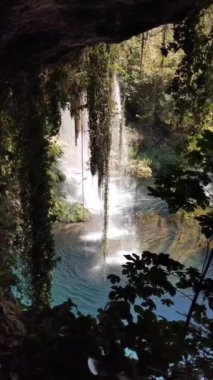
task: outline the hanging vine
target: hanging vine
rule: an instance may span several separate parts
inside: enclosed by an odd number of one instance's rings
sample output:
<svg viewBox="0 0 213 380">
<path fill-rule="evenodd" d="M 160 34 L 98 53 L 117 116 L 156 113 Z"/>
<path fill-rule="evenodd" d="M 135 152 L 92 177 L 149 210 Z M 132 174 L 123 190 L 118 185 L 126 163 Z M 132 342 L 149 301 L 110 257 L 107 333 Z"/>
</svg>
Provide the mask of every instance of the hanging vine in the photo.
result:
<svg viewBox="0 0 213 380">
<path fill-rule="evenodd" d="M 99 44 L 90 50 L 88 66 L 88 85 L 87 89 L 88 97 L 89 122 L 90 144 L 91 156 L 90 165 L 92 174 L 98 174 L 98 183 L 100 188 L 103 183 L 104 215 L 103 248 L 103 254 L 106 255 L 107 247 L 106 238 L 107 240 L 108 212 L 108 201 L 109 179 L 109 159 L 111 143 L 111 123 L 113 103 L 112 99 L 113 87 L 113 69 L 112 65 L 113 59 L 113 54 L 112 49 L 109 45 L 103 44 Z"/>
<path fill-rule="evenodd" d="M 142 35 L 141 33 L 141 44 L 140 59 L 140 64 L 141 74 L 143 70 L 144 52 L 145 43 L 146 41 L 146 36 L 144 32 Z"/>
<path fill-rule="evenodd" d="M 1 197 L 0 201 L 2 210 L 11 206 L 11 200 L 8 207 L 8 177 L 11 181 L 14 174 L 16 187 L 14 193 L 15 198 L 19 197 L 19 217 L 21 221 L 22 243 L 21 255 L 22 281 L 26 285 L 27 293 L 33 307 L 38 309 L 50 306 L 52 271 L 56 264 L 51 226 L 54 216 L 53 208 L 51 168 L 53 158 L 51 154 L 51 139 L 58 133 L 61 122 L 61 108 L 65 108 L 73 93 L 73 80 L 72 75 L 76 68 L 68 67 L 57 67 L 53 70 L 46 70 L 41 72 L 40 68 L 18 73 L 7 83 L 3 98 L 8 96 L 5 108 L 0 115 L 1 126 L 0 130 L 2 151 L 0 172 L 1 182 Z M 110 126 L 112 103 L 112 63 L 111 49 L 103 44 L 91 50 L 87 65 L 90 71 L 82 70 L 80 84 L 81 90 L 88 85 L 89 112 L 90 116 L 89 120 L 92 156 L 91 161 L 92 172 L 98 171 L 99 179 L 99 186 L 103 185 L 103 195 L 105 208 L 103 248 L 106 244 L 108 215 L 108 205 L 109 157 L 111 138 Z M 5 270 L 13 273 L 11 261 L 8 260 L 8 267 L 3 263 Z M 9 157 L 11 144 L 13 144 L 14 161 Z M 2 243 L 0 255 L 2 259 L 6 257 Z M 77 108 L 78 113 L 87 104 L 79 104 Z M 9 246 L 10 234 L 4 247 Z M 16 214 L 13 219 L 16 223 L 18 219 Z M 90 75 L 88 82 L 86 79 L 89 71 Z M 97 60 L 98 66 L 93 66 Z M 97 67 L 100 71 L 97 77 Z M 17 255 L 13 255 L 16 262 Z M 10 123 L 13 128 L 8 128 Z M 9 226 L 4 227 L 9 230 Z"/>
<path fill-rule="evenodd" d="M 87 107 L 87 103 L 85 97 L 86 90 L 87 86 L 87 50 L 85 47 L 76 59 L 75 64 L 71 69 L 69 74 L 69 78 L 70 106 L 71 104 L 70 111 L 71 115 L 74 119 L 75 127 L 75 144 L 77 145 L 78 136 L 81 130 L 82 111 Z"/>
<path fill-rule="evenodd" d="M 92 174 L 98 173 L 99 181 L 99 186 L 100 186 L 104 177 L 107 173 L 108 165 L 108 159 L 110 151 L 111 141 L 111 136 L 110 125 L 112 113 L 112 108 L 113 104 L 112 99 L 112 85 L 113 81 L 111 56 L 111 47 L 105 44 L 101 44 L 91 49 L 89 56 L 88 79 L 88 86 L 87 90 L 88 94 L 89 124 L 91 158 L 91 162 L 90 160 Z"/>
<path fill-rule="evenodd" d="M 16 162 L 16 158 L 14 154 L 13 123 L 12 119 L 7 111 L 11 104 L 11 99 L 10 88 L 1 85 L 0 106 L 0 159 L 0 244 L 0 287 L 1 295 L 6 296 L 11 296 L 11 286 L 18 286 L 18 279 L 16 275 L 17 269 L 17 263 L 21 253 L 22 247 L 22 228 L 21 211 L 19 199 L 19 192 L 17 184 L 17 175 L 15 163 Z"/>
<path fill-rule="evenodd" d="M 26 268 L 25 275 L 28 280 L 28 291 L 33 307 L 37 309 L 46 307 L 50 305 L 52 271 L 55 264 L 54 244 L 51 229 L 52 217 L 50 212 L 52 207 L 50 170 L 52 162 L 50 151 L 51 138 L 58 133 L 61 121 L 61 107 L 66 104 L 64 95 L 61 90 L 60 81 L 66 79 L 57 68 L 56 71 L 49 74 L 47 72 L 42 74 L 38 71 L 28 72 L 22 73 L 19 77 L 15 79 L 12 86 L 14 107 L 13 116 L 16 133 L 16 154 L 18 158 L 18 166 L 20 194 L 23 211 L 24 223 L 24 249 L 23 262 Z"/>
<path fill-rule="evenodd" d="M 162 80 L 164 65 L 164 59 L 165 57 L 163 53 L 165 52 L 166 46 L 166 41 L 168 26 L 166 25 L 164 25 L 162 29 L 162 34 L 161 51 L 162 54 L 160 68 L 161 78 Z"/>
</svg>

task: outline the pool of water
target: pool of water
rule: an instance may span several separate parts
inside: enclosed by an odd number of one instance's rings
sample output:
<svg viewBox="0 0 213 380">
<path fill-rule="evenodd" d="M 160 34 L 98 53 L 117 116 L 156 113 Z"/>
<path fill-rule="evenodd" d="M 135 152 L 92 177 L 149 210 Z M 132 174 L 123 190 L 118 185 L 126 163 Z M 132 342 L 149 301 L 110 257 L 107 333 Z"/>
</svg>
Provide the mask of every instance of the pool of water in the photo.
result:
<svg viewBox="0 0 213 380">
<path fill-rule="evenodd" d="M 170 226 L 160 222 L 168 213 L 165 203 L 148 195 L 146 189 L 147 181 L 139 182 L 131 180 L 123 182 L 117 178 L 111 180 L 110 189 L 112 196 L 109 209 L 108 254 L 104 260 L 102 253 L 102 214 L 95 213 L 89 222 L 76 224 L 57 224 L 54 230 L 56 251 L 60 260 L 57 265 L 53 280 L 53 302 L 58 304 L 70 298 L 77 304 L 81 313 L 96 315 L 98 308 L 105 305 L 110 288 L 110 284 L 106 276 L 111 273 L 121 274 L 122 265 L 126 260 L 124 255 L 132 252 L 140 253 L 144 250 L 149 250 L 157 253 L 161 252 L 170 253 L 172 257 L 186 263 L 197 267 L 201 266 L 204 252 L 204 245 L 197 246 L 196 240 L 193 245 L 189 235 L 189 240 L 184 242 L 178 241 L 179 236 L 174 225 Z M 137 216 L 142 212 L 145 216 L 158 215 L 157 222 L 152 216 L 150 224 L 149 218 L 141 223 Z M 180 306 L 184 311 L 185 297 L 179 296 L 177 303 L 177 310 Z"/>
</svg>

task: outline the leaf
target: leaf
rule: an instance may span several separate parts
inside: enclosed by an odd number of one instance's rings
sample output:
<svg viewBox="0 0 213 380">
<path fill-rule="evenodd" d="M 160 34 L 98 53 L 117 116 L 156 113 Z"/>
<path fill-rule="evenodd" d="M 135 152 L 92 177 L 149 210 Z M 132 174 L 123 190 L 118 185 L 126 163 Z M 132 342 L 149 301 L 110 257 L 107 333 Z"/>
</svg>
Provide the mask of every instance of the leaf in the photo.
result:
<svg viewBox="0 0 213 380">
<path fill-rule="evenodd" d="M 133 304 L 135 302 L 136 296 L 136 290 L 133 286 L 129 285 L 127 285 L 124 289 L 124 295 L 125 299 L 126 299 L 131 303 Z"/>
<path fill-rule="evenodd" d="M 115 291 L 111 291 L 109 294 L 109 299 L 111 300 L 115 299 L 116 295 L 116 292 Z"/>
<path fill-rule="evenodd" d="M 141 315 L 142 314 L 144 310 L 143 309 L 140 305 L 134 305 L 134 311 L 139 314 Z"/>
<path fill-rule="evenodd" d="M 130 261 L 134 261 L 134 258 L 130 255 L 124 255 L 125 258 Z"/>
<path fill-rule="evenodd" d="M 120 283 L 120 277 L 116 275 L 112 274 L 111 274 L 107 276 L 107 280 L 108 278 L 112 284 L 119 283 Z"/>
<path fill-rule="evenodd" d="M 177 288 L 182 289 L 186 289 L 190 287 L 191 287 L 191 283 L 190 280 L 185 279 L 187 278 L 181 278 L 181 279 L 176 285 Z"/>
<path fill-rule="evenodd" d="M 125 319 L 130 320 L 131 318 L 130 308 L 130 304 L 128 302 L 124 301 L 120 301 L 115 303 L 114 308 L 119 312 L 121 319 Z"/>
<path fill-rule="evenodd" d="M 150 309 L 151 310 L 156 309 L 156 306 L 152 299 L 147 299 L 146 301 L 142 302 L 142 303 L 141 305 L 145 307 Z"/>
<path fill-rule="evenodd" d="M 162 304 L 163 304 L 169 307 L 172 305 L 174 305 L 174 302 L 170 299 L 166 298 L 162 298 L 161 300 Z"/>
</svg>

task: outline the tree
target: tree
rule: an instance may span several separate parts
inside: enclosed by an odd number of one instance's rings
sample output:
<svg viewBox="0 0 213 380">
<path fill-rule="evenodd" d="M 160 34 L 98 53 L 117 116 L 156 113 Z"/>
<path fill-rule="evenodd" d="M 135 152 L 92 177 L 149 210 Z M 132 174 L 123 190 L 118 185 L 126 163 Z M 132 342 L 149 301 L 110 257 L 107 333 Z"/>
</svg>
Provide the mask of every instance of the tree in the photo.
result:
<svg viewBox="0 0 213 380">
<path fill-rule="evenodd" d="M 15 347 L 10 343 L 11 347 L 6 346 L 14 337 L 9 337 L 2 348 L 4 353 L 5 345 L 9 351 L 7 356 L 0 355 L 2 366 L 0 370 L 1 375 L 6 375 L 11 367 L 14 374 L 23 379 L 33 379 L 39 376 L 55 380 L 64 380 L 68 377 L 86 379 L 93 378 L 87 367 L 88 357 L 96 358 L 101 362 L 105 372 L 109 379 L 116 378 L 116 374 L 123 372 L 131 379 L 154 379 L 160 376 L 166 379 L 186 378 L 191 379 L 199 379 L 203 376 L 208 380 L 212 380 L 213 368 L 212 360 L 213 356 L 212 320 L 211 315 L 213 308 L 213 280 L 204 276 L 195 268 L 187 267 L 163 254 L 158 255 L 150 252 L 143 252 L 142 256 L 134 254 L 126 256 L 127 262 L 123 266 L 123 274 L 121 278 L 116 275 L 109 275 L 112 286 L 109 298 L 104 309 L 99 309 L 97 319 L 74 312 L 75 306 L 70 299 L 63 304 L 42 312 L 25 311 L 21 320 L 25 322 L 26 331 L 17 341 Z M 189 311 L 188 315 L 182 315 L 175 320 L 171 320 L 159 314 L 159 306 L 163 305 L 168 311 L 175 306 L 175 299 L 180 293 L 185 295 Z M 197 293 L 198 286 L 203 295 L 194 301 L 192 296 Z M 126 357 L 126 349 L 133 351 L 135 354 L 133 359 Z"/>
</svg>

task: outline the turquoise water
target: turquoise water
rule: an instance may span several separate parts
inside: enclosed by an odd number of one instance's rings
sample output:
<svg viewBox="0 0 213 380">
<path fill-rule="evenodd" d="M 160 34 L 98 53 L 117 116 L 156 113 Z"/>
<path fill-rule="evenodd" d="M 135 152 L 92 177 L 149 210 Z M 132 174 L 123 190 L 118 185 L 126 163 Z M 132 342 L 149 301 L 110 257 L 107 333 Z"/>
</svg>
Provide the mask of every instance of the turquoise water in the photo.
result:
<svg viewBox="0 0 213 380">
<path fill-rule="evenodd" d="M 53 300 L 54 304 L 58 304 L 70 297 L 78 306 L 80 311 L 85 314 L 90 314 L 94 316 L 97 314 L 97 309 L 105 305 L 110 288 L 110 283 L 106 278 L 108 274 L 112 273 L 121 274 L 122 266 L 125 261 L 124 254 L 135 252 L 140 253 L 144 250 L 149 250 L 153 252 L 160 252 L 169 253 L 176 259 L 180 258 L 188 265 L 192 265 L 197 267 L 201 266 L 204 252 L 204 248 L 200 247 L 193 256 L 191 252 L 188 256 L 186 247 L 174 245 L 175 233 L 174 226 L 165 230 L 157 224 L 147 224 L 146 228 L 137 225 L 137 214 L 143 211 L 145 214 L 156 212 L 163 216 L 168 213 L 166 206 L 161 200 L 153 198 L 147 195 L 146 187 L 146 183 L 137 183 L 131 182 L 124 184 L 115 179 L 111 181 L 111 188 L 114 199 L 111 203 L 111 208 L 109 232 L 109 251 L 105 263 L 102 255 L 101 248 L 102 224 L 102 216 L 98 214 L 94 214 L 90 222 L 72 225 L 66 224 L 60 224 L 55 227 L 55 244 L 57 253 L 60 258 L 54 275 L 53 284 Z M 180 311 L 183 313 L 187 311 L 188 305 L 186 297 L 179 295 L 176 299 L 176 303 L 174 308 L 169 310 L 169 318 L 180 318 Z M 158 313 L 163 315 L 168 314 L 168 309 L 159 305 Z M 184 249 L 184 261 L 183 254 Z"/>
<path fill-rule="evenodd" d="M 122 112 L 119 83 L 115 77 L 115 114 L 112 123 L 112 144 L 110 158 L 110 172 L 111 178 L 109 186 L 109 218 L 108 241 L 108 254 L 104 262 L 102 252 L 103 203 L 99 194 L 97 183 L 97 176 L 92 177 L 88 163 L 90 159 L 88 123 L 88 116 L 85 109 L 81 113 L 82 131 L 76 146 L 75 141 L 75 130 L 74 119 L 70 117 L 69 108 L 62 113 L 62 122 L 59 139 L 64 153 L 59 164 L 66 178 L 62 188 L 67 200 L 81 202 L 88 208 L 92 215 L 91 220 L 84 224 L 80 223 L 75 225 L 63 224 L 56 225 L 54 230 L 56 251 L 60 260 L 54 273 L 52 295 L 54 304 L 60 304 L 70 297 L 82 313 L 96 315 L 98 307 L 104 307 L 110 289 L 110 285 L 106 278 L 109 273 L 121 274 L 121 266 L 125 261 L 124 254 L 134 253 L 140 253 L 146 250 L 157 253 L 161 252 L 168 253 L 175 259 L 190 265 L 201 267 L 205 246 L 196 231 L 190 230 L 186 233 L 187 239 L 183 238 L 179 227 L 166 219 L 168 212 L 167 206 L 162 200 L 151 197 L 147 192 L 147 185 L 151 185 L 148 180 L 139 181 L 128 176 L 128 158 L 129 134 L 128 129 L 123 125 L 121 137 L 120 132 L 120 125 L 124 123 Z M 176 303 L 177 309 L 185 310 L 187 303 L 185 298 L 179 296 Z M 159 312 L 165 313 L 160 307 Z M 122 145 L 121 151 L 117 148 Z M 176 312 L 169 314 L 175 316 Z"/>
</svg>

